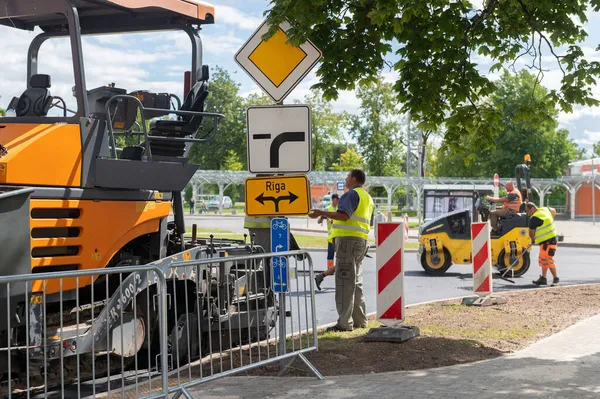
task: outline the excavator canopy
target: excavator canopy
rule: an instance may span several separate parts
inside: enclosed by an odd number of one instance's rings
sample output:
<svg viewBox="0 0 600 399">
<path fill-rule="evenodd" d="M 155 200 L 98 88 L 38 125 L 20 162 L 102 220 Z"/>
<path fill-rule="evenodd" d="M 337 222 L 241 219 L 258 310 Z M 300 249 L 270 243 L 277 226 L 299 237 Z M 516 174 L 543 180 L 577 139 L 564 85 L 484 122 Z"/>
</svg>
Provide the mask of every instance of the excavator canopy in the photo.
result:
<svg viewBox="0 0 600 399">
<path fill-rule="evenodd" d="M 45 32 L 59 32 L 68 30 L 67 15 L 73 12 L 77 13 L 82 34 L 106 32 L 119 32 L 151 30 L 157 26 L 166 26 L 171 24 L 186 25 L 214 24 L 214 6 L 199 0 L 0 0 L 0 24 L 11 27 L 26 30 L 33 30 L 38 27 Z"/>
</svg>

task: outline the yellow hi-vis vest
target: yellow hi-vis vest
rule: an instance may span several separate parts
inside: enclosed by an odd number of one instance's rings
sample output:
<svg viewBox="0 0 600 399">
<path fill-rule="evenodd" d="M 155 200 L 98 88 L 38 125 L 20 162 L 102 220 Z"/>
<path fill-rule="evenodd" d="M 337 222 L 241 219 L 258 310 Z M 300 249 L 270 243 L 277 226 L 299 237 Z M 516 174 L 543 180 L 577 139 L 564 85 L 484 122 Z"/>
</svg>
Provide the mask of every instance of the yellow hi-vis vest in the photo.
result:
<svg viewBox="0 0 600 399">
<path fill-rule="evenodd" d="M 333 243 L 332 232 L 333 220 L 328 218 L 327 221 L 328 241 L 329 243 Z M 327 211 L 332 212 L 336 212 L 337 208 L 332 205 L 330 205 L 327 207 Z"/>
<path fill-rule="evenodd" d="M 534 239 L 536 245 L 544 241 L 548 240 L 557 236 L 554 220 L 551 213 L 549 208 L 545 207 L 540 207 L 536 211 L 531 217 L 536 217 L 542 220 L 543 224 L 535 229 L 535 234 Z"/>
<path fill-rule="evenodd" d="M 331 238 L 346 236 L 357 237 L 368 239 L 368 235 L 370 230 L 370 222 L 371 216 L 374 210 L 374 203 L 370 195 L 361 187 L 353 188 L 359 194 L 359 205 L 355 211 L 348 220 L 344 221 L 334 220 L 333 222 Z"/>
<path fill-rule="evenodd" d="M 244 228 L 248 229 L 252 228 L 254 229 L 263 228 L 270 229 L 270 218 L 268 217 L 253 217 L 245 216 L 244 221 Z"/>
</svg>

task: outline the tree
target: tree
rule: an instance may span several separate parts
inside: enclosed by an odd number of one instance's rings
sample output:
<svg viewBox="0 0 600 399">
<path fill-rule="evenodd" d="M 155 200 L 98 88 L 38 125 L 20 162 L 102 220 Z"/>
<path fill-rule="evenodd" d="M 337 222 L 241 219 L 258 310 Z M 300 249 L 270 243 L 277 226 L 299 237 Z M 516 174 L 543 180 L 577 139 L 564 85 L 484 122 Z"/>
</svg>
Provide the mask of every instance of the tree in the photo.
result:
<svg viewBox="0 0 600 399">
<path fill-rule="evenodd" d="M 444 140 L 438 156 L 437 171 L 440 175 L 452 177 L 456 176 L 489 177 L 496 173 L 502 178 L 514 177 L 516 165 L 522 163 L 524 154 L 530 154 L 532 159 L 532 175 L 539 178 L 563 175 L 568 163 L 577 157 L 579 151 L 576 145 L 568 137 L 568 130 L 558 128 L 558 112 L 549 98 L 547 89 L 537 83 L 534 75 L 526 71 L 520 72 L 515 76 L 505 70 L 498 84 L 498 89 L 491 97 L 486 107 L 498 109 L 501 116 L 500 123 L 504 128 L 497 135 L 489 148 L 483 149 L 476 137 L 467 136 L 459 138 L 464 149 L 459 150 L 447 145 L 448 137 Z M 523 110 L 537 113 L 536 123 L 531 123 L 529 119 L 522 115 Z"/>
<path fill-rule="evenodd" d="M 341 134 L 342 130 L 348 122 L 349 117 L 347 113 L 337 113 L 332 110 L 331 102 L 324 100 L 320 91 L 316 90 L 311 90 L 309 94 L 304 97 L 304 103 L 311 107 L 312 115 L 312 166 L 313 170 L 325 170 L 330 165 L 327 161 L 333 147 L 341 141 Z M 295 103 L 300 103 L 296 99 Z"/>
<path fill-rule="evenodd" d="M 1 108 L 0 109 L 0 116 L 5 116 L 6 114 L 6 113 L 5 109 Z"/>
<path fill-rule="evenodd" d="M 239 83 L 235 82 L 227 71 L 217 66 L 216 71 L 211 74 L 211 81 L 210 92 L 205 102 L 205 112 L 212 112 L 224 114 L 224 118 L 219 121 L 217 134 L 211 141 L 203 143 L 196 143 L 191 147 L 189 156 L 192 163 L 199 164 L 202 169 L 213 170 L 224 169 L 225 160 L 231 155 L 230 150 L 237 154 L 237 160 L 246 166 L 245 124 L 246 125 L 244 102 L 243 98 L 239 95 Z M 205 117 L 202 122 L 202 129 L 196 138 L 204 138 L 213 133 L 213 118 Z"/>
<path fill-rule="evenodd" d="M 279 24 L 287 19 L 293 26 L 288 32 L 291 44 L 298 44 L 310 39 L 323 51 L 322 63 L 316 73 L 320 82 L 314 86 L 322 90 L 326 99 L 336 99 L 342 90 L 353 90 L 355 86 L 377 81 L 380 70 L 391 63 L 385 58 L 389 55 L 398 56 L 392 67 L 398 74 L 394 88 L 403 113 L 407 113 L 424 131 L 444 129 L 448 145 L 460 145 L 464 135 L 479 135 L 478 143 L 490 146 L 504 116 L 498 110 L 481 106 L 481 101 L 497 91 L 497 86 L 480 70 L 475 58 L 487 58 L 492 64 L 490 73 L 521 61 L 540 73 L 548 66 L 543 60 L 548 57 L 562 70 L 561 87 L 548 93 L 549 101 L 569 113 L 575 104 L 598 105 L 599 101 L 593 98 L 592 90 L 600 73 L 600 63 L 588 58 L 578 44 L 588 35 L 581 25 L 587 21 L 586 10 L 600 10 L 599 0 L 571 0 L 557 1 L 515 0 L 510 1 L 486 0 L 477 8 L 469 1 L 434 0 L 418 2 L 407 0 L 337 0 L 333 1 L 311 0 L 270 0 L 271 8 L 265 12 L 271 27 L 265 38 L 275 33 Z M 529 109 L 513 114 L 515 118 L 535 121 L 537 115 Z"/>
<path fill-rule="evenodd" d="M 593 150 L 592 157 L 600 157 L 600 141 L 599 141 L 593 145 Z"/>
<path fill-rule="evenodd" d="M 361 100 L 360 113 L 351 118 L 350 134 L 356 139 L 361 153 L 364 157 L 369 174 L 375 176 L 398 176 L 402 174 L 404 162 L 403 141 L 397 116 L 396 101 L 391 83 L 385 83 L 381 77 L 377 80 L 360 86 L 357 91 L 357 97 Z"/>
<path fill-rule="evenodd" d="M 339 162 L 331 164 L 331 170 L 336 171 L 346 172 L 355 169 L 364 169 L 364 162 L 362 157 L 356 151 L 353 147 L 349 146 L 344 153 L 341 154 L 339 158 Z"/>
<path fill-rule="evenodd" d="M 243 170 L 243 166 L 242 162 L 240 162 L 238 154 L 233 150 L 230 150 L 226 152 L 225 158 L 223 162 L 223 170 L 239 171 Z"/>
</svg>

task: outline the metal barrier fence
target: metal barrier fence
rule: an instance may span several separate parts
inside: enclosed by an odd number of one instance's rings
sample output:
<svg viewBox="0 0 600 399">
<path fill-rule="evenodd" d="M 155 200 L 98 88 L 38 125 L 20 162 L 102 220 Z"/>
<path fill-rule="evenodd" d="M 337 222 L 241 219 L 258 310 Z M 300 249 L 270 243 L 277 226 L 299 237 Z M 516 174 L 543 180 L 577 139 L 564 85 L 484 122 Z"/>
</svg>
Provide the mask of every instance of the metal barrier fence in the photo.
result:
<svg viewBox="0 0 600 399">
<path fill-rule="evenodd" d="M 280 375 L 298 358 L 319 378 L 323 378 L 303 355 L 317 349 L 317 331 L 312 258 L 306 251 L 290 251 L 276 254 L 286 257 L 291 268 L 288 293 L 275 294 L 271 287 L 271 253 L 237 256 L 229 256 L 219 248 L 219 257 L 191 260 L 207 255 L 194 250 L 181 258 L 190 260 L 93 270 L 0 277 L 0 300 L 6 299 L 7 316 L 0 320 L 0 374 L 7 373 L 7 379 L 0 396 L 47 397 L 165 397 L 169 395 L 191 397 L 189 390 L 197 385 L 230 375 L 273 364 Z"/>
<path fill-rule="evenodd" d="M 125 379 L 134 378 L 138 387 L 144 380 L 149 386 L 149 392 L 154 391 L 153 383 L 160 389 L 154 397 L 163 397 L 167 394 L 166 379 L 156 384 L 153 380 L 150 352 L 141 348 L 153 334 L 159 351 L 166 349 L 166 329 L 159 316 L 155 329 L 145 322 L 150 314 L 166 314 L 165 279 L 162 270 L 153 265 L 140 266 L 7 276 L 0 278 L 0 301 L 7 314 L 0 319 L 0 375 L 4 376 L 0 392 L 0 397 L 94 397 L 100 392 L 110 392 L 115 383 L 125 385 Z"/>
</svg>

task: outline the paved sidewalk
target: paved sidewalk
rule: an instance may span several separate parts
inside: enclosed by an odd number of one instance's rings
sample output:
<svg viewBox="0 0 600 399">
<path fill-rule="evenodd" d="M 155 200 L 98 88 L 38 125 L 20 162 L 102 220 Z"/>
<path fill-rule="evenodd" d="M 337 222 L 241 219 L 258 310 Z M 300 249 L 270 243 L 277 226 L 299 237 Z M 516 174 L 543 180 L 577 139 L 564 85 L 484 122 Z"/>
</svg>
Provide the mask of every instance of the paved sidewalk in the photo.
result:
<svg viewBox="0 0 600 399">
<path fill-rule="evenodd" d="M 515 354 L 475 363 L 428 370 L 334 377 L 321 381 L 315 378 L 269 377 L 231 377 L 211 382 L 190 392 L 194 398 L 215 399 L 292 398 L 307 399 L 360 398 L 413 398 L 417 399 L 434 398 L 497 398 L 501 397 L 520 398 L 600 398 L 600 380 L 597 373 L 600 368 L 600 315 L 583 321 L 557 334 L 540 341 Z"/>
</svg>

